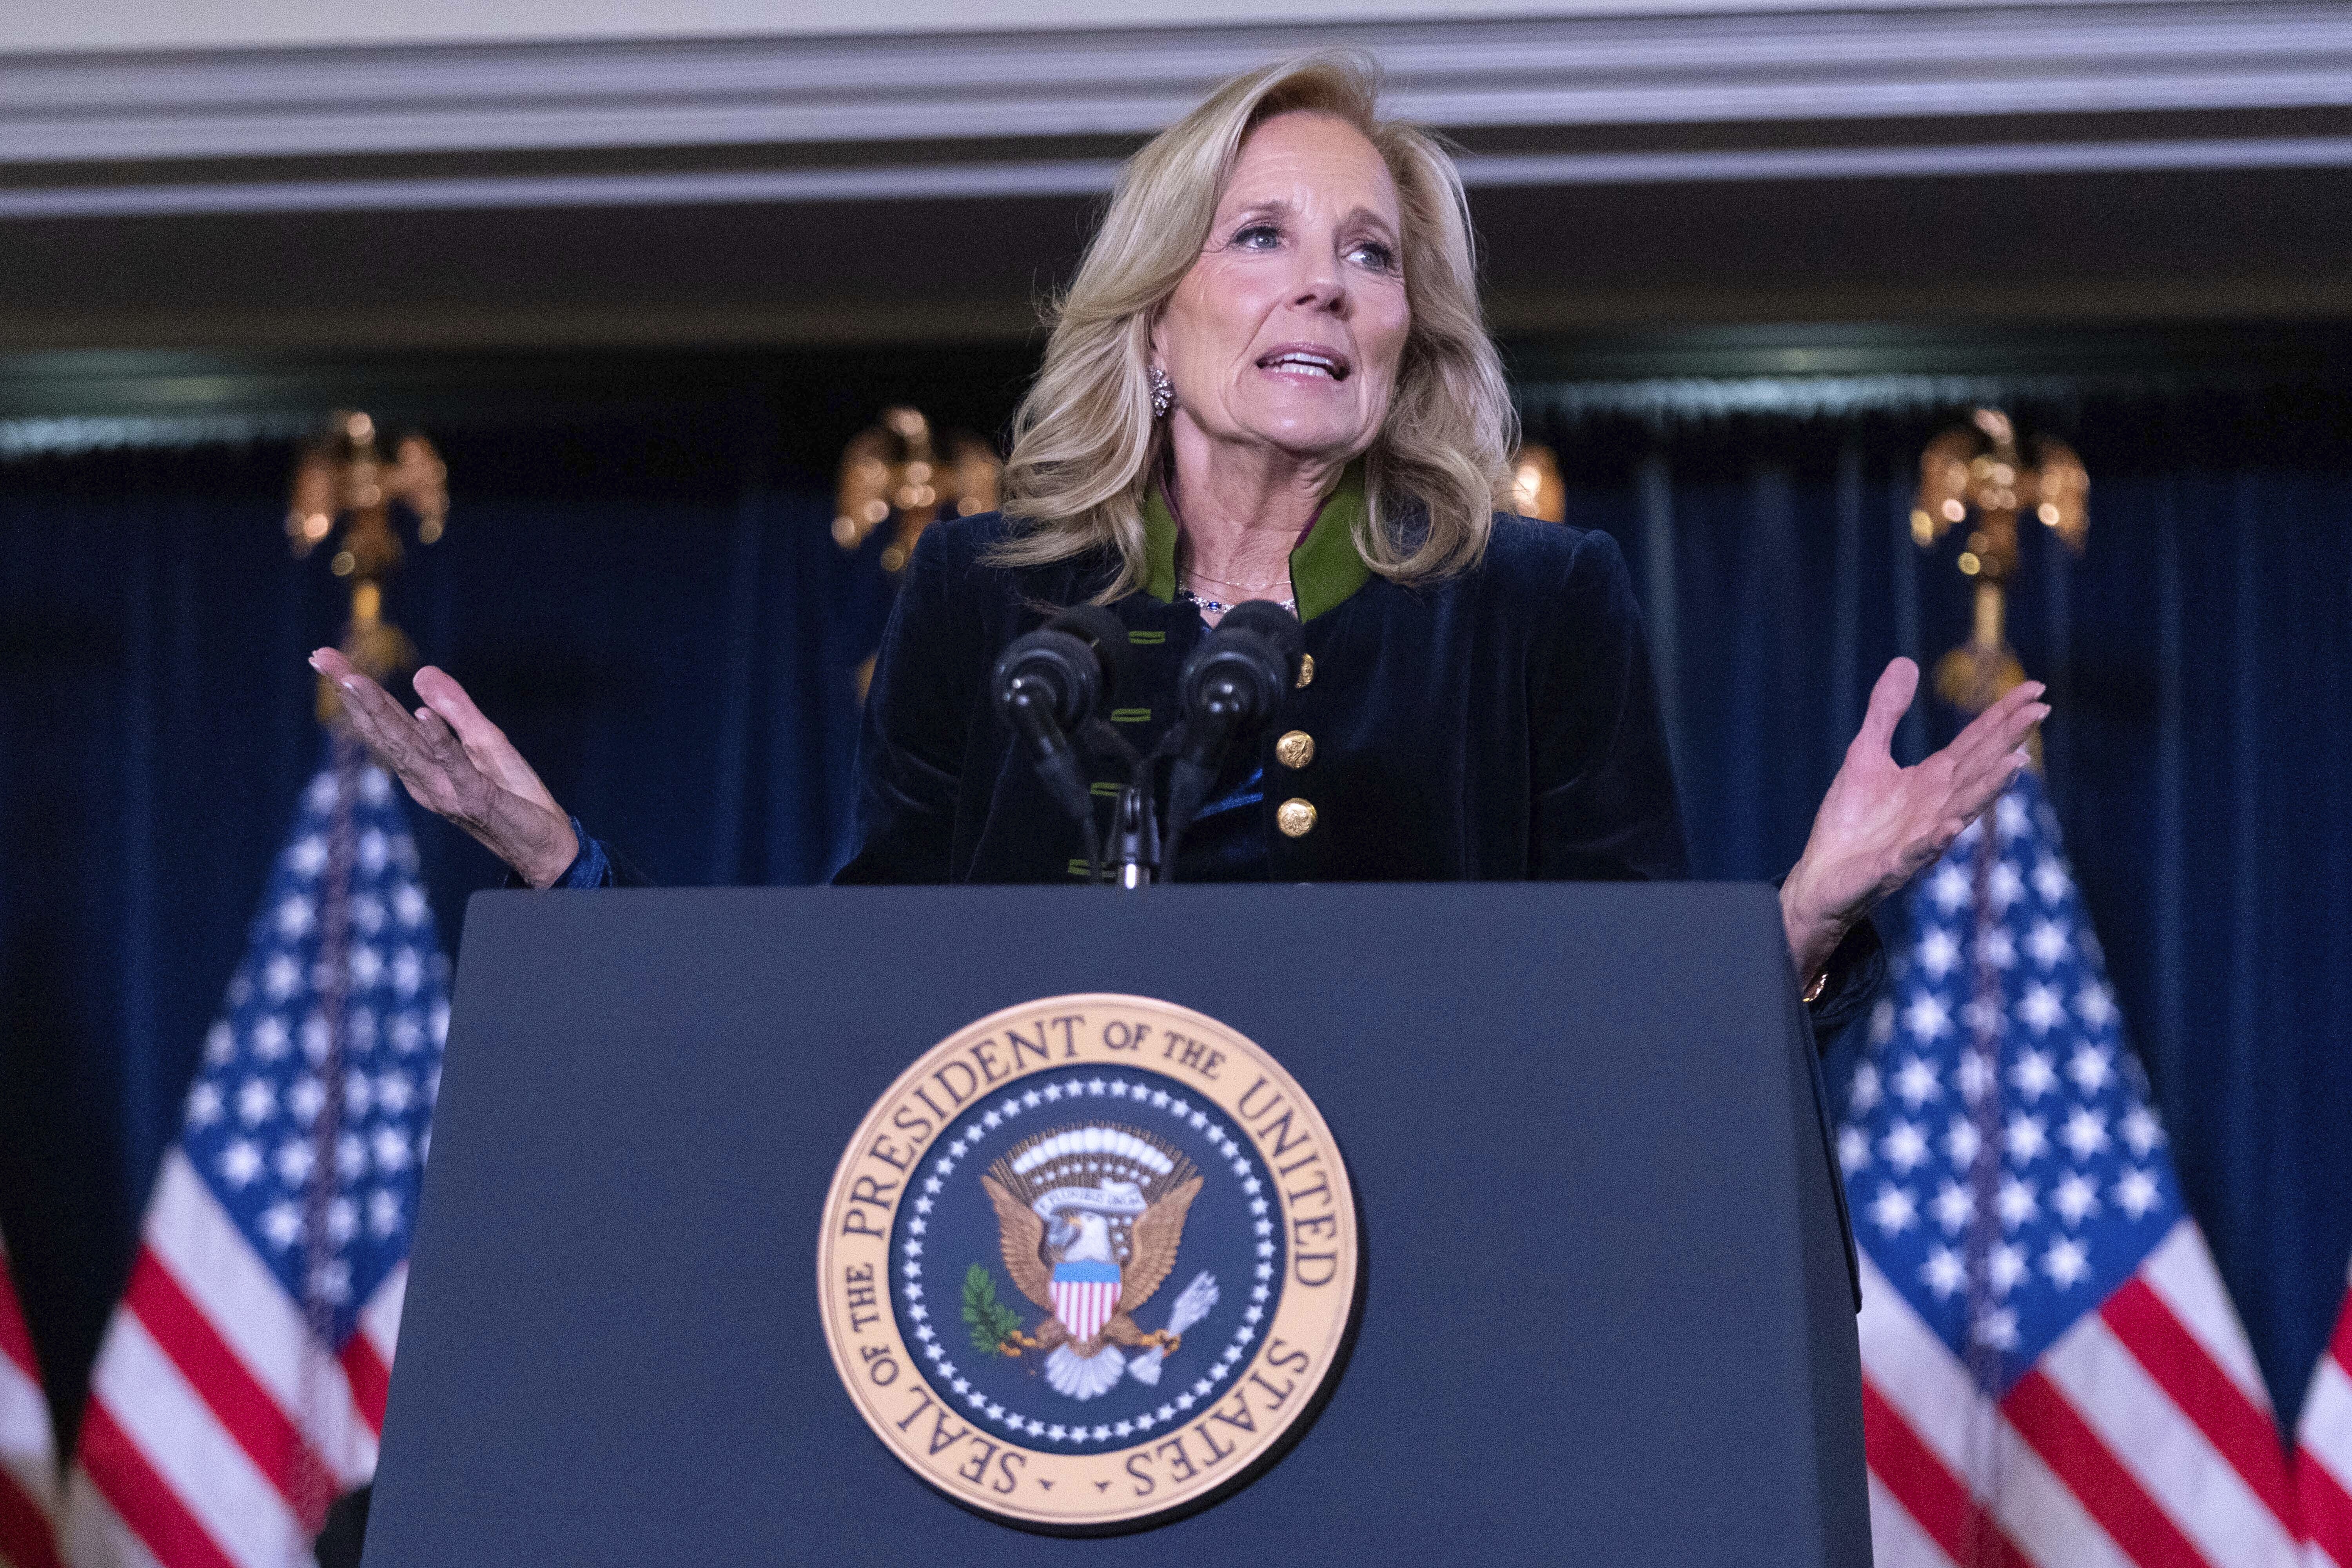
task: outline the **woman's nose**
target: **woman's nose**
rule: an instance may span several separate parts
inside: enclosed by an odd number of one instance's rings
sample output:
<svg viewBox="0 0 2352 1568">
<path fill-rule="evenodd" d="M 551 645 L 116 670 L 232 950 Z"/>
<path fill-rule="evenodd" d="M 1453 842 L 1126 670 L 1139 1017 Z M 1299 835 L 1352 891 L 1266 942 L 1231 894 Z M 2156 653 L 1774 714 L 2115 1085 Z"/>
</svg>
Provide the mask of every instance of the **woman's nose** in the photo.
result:
<svg viewBox="0 0 2352 1568">
<path fill-rule="evenodd" d="M 1342 280 L 1334 273 L 1328 276 L 1318 276 L 1304 284 L 1296 297 L 1294 303 L 1302 308 L 1325 311 L 1344 317 L 1347 312 L 1349 297 Z"/>
<path fill-rule="evenodd" d="M 1333 260 L 1327 257 L 1320 258 L 1303 253 L 1293 303 L 1301 308 L 1330 311 L 1336 315 L 1345 315 L 1349 299 L 1344 274 Z"/>
</svg>

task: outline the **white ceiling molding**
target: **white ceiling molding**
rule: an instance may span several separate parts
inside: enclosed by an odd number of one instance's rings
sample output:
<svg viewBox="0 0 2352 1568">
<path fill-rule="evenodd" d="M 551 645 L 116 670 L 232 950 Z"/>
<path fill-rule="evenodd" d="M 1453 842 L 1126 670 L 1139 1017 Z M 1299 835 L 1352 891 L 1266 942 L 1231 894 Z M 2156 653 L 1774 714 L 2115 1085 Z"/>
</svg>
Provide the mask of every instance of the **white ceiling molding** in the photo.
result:
<svg viewBox="0 0 2352 1568">
<path fill-rule="evenodd" d="M 1117 160 L 1040 160 L 1014 162 L 866 165 L 838 168 L 358 179 L 307 179 L 124 184 L 56 184 L 17 189 L 0 186 L 0 219 L 191 216 L 202 214 L 502 210 L 1094 195 L 1109 191 L 1120 165 Z M 2342 161 L 2352 164 L 2352 139 Z"/>
<path fill-rule="evenodd" d="M 671 173 L 52 185 L 0 191 L 0 220 L 282 213 L 502 210 L 1101 195 L 1109 192 L 1120 165 L 1116 160 L 1070 160 Z M 2037 142 L 1608 153 L 1464 154 L 1457 162 L 1471 188 L 1810 179 L 1960 177 L 1993 174 L 2352 167 L 2352 136 Z"/>
<path fill-rule="evenodd" d="M 1387 68 L 1391 109 L 1447 128 L 1581 127 L 2352 108 L 2352 5 L 2228 0 L 1759 9 L 1728 0 L 1711 13 L 1661 4 L 1649 13 L 1307 26 L 523 45 L 436 46 L 96 55 L 0 54 L 0 163 L 21 184 L 45 163 L 530 152 L 1043 139 L 1150 132 L 1187 110 L 1209 84 L 1240 68 L 1313 47 L 1344 44 L 1372 49 Z"/>
<path fill-rule="evenodd" d="M 572 43 L 607 40 L 799 37 L 982 32 L 1056 34 L 1169 26 L 1167 0 L 896 0 L 885 8 L 859 0 L 667 0 L 656 6 L 640 0 L 408 0 L 391 7 L 376 0 L 235 0 L 230 4 L 156 5 L 153 0 L 78 0 L 70 7 L 15 1 L 5 16 L 10 49 L 30 53 L 365 47 L 370 45 Z M 1825 9 L 1821 0 L 1280 0 L 1279 20 L 1290 25 L 1331 26 L 1503 15 L 1517 17 L 1793 13 Z M 1265 0 L 1187 0 L 1184 26 L 1262 26 L 1270 19 Z M 1846 0 L 1845 10 L 1970 8 L 1984 0 Z M 2015 0 L 2031 5 L 2096 5 L 2105 0 Z"/>
</svg>

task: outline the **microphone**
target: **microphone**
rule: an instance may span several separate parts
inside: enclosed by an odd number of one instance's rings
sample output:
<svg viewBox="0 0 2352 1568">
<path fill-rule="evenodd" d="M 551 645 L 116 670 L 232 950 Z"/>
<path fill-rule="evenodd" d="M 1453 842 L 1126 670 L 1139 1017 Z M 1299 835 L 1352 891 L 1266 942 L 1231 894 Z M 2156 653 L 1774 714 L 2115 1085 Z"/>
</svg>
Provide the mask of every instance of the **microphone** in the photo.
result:
<svg viewBox="0 0 2352 1568">
<path fill-rule="evenodd" d="M 1118 664 L 1126 645 L 1125 628 L 1116 616 L 1097 605 L 1078 605 L 1059 613 L 1044 626 L 1014 639 L 1002 653 L 992 672 L 990 692 L 997 711 L 1023 741 L 1034 766 L 1056 805 L 1085 827 L 1089 867 L 1099 866 L 1099 836 L 1087 780 L 1068 735 L 1090 721 L 1116 687 Z"/>
<path fill-rule="evenodd" d="M 1271 601 L 1256 600 L 1240 604 L 1225 614 L 1189 658 L 1180 678 L 1183 742 L 1171 771 L 1169 813 L 1162 880 L 1172 880 L 1181 835 L 1203 800 L 1229 748 L 1268 723 L 1297 679 L 1304 654 L 1304 629 L 1297 617 Z"/>
</svg>

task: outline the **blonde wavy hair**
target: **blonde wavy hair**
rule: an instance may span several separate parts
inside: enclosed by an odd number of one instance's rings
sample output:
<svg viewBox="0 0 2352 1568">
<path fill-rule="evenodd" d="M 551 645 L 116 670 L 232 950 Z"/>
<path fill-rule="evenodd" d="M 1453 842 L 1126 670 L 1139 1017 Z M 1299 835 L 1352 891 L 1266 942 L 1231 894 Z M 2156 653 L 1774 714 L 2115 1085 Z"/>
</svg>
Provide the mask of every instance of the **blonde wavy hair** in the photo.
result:
<svg viewBox="0 0 2352 1568">
<path fill-rule="evenodd" d="M 1364 135 L 1381 154 L 1401 196 L 1402 268 L 1411 322 L 1390 407 L 1365 459 L 1369 509 L 1354 542 L 1370 569 L 1401 584 L 1433 580 L 1474 565 L 1484 552 L 1517 434 L 1517 418 L 1477 296 L 1473 234 L 1461 177 L 1442 142 L 1422 127 L 1378 117 L 1378 68 L 1362 54 L 1327 51 L 1271 66 L 1230 80 L 1129 161 L 1073 283 L 1049 313 L 1051 331 L 1039 374 L 1014 416 L 1003 502 L 1014 525 L 992 559 L 1013 567 L 1044 564 L 1108 547 L 1121 569 L 1095 598 L 1103 604 L 1137 589 L 1147 576 L 1142 507 L 1166 438 L 1153 413 L 1147 374 L 1152 330 L 1160 310 L 1207 245 L 1217 205 L 1248 132 L 1274 115 L 1304 110 L 1335 115 Z"/>
</svg>

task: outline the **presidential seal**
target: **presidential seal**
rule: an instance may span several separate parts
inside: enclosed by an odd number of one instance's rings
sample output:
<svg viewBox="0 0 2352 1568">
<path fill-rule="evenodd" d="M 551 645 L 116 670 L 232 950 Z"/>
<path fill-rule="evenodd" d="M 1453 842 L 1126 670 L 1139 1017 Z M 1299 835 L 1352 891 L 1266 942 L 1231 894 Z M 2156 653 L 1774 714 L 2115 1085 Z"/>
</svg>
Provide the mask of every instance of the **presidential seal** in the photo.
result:
<svg viewBox="0 0 2352 1568">
<path fill-rule="evenodd" d="M 1257 1045 L 1202 1014 L 1146 997 L 1076 994 L 1013 1007 L 976 1022 L 928 1051 L 880 1099 L 849 1142 L 828 1193 L 818 1258 L 822 1321 L 837 1370 L 865 1420 L 898 1459 L 954 1500 L 1013 1524 L 1063 1532 L 1138 1528 L 1209 1502 L 1278 1458 L 1340 1360 L 1360 1281 L 1356 1211 L 1340 1153 L 1318 1112 L 1285 1070 Z"/>
</svg>

